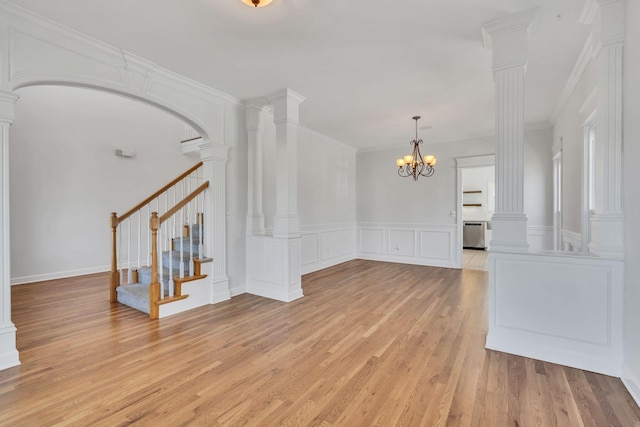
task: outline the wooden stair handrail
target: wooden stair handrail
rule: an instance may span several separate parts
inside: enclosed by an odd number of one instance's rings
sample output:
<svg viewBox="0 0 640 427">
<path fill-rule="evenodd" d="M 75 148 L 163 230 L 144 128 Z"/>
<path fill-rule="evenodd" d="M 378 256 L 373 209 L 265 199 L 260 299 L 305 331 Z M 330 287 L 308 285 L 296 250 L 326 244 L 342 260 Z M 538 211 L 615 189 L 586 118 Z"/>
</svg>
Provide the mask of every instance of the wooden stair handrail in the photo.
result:
<svg viewBox="0 0 640 427">
<path fill-rule="evenodd" d="M 131 209 L 122 215 L 117 218 L 119 224 L 120 223 L 132 215 L 153 200 L 183 179 L 202 166 L 204 162 L 200 162 L 195 165 L 180 175 L 147 198 Z"/>
<path fill-rule="evenodd" d="M 178 203 L 159 218 L 160 225 L 168 219 L 181 209 L 181 208 L 185 206 L 197 196 L 209 187 L 209 180 L 201 185 L 195 190 Z"/>
</svg>

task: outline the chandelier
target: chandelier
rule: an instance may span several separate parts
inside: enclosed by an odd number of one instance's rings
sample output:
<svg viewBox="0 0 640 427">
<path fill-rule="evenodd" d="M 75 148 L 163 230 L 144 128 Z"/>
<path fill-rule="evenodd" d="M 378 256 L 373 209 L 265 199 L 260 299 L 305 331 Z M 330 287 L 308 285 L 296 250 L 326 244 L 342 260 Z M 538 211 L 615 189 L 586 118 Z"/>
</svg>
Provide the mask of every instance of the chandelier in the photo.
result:
<svg viewBox="0 0 640 427">
<path fill-rule="evenodd" d="M 419 145 L 423 143 L 423 139 L 418 139 L 418 120 L 422 117 L 418 116 L 414 116 L 412 119 L 416 122 L 416 138 L 409 143 L 413 145 L 413 151 L 411 155 L 407 155 L 401 158 L 396 161 L 398 168 L 398 174 L 402 177 L 413 177 L 413 181 L 417 181 L 419 176 L 429 177 L 433 175 L 437 160 L 435 156 L 430 154 L 423 157 L 420 152 Z"/>
<path fill-rule="evenodd" d="M 250 6 L 259 7 L 263 7 L 268 5 L 274 0 L 240 0 L 244 3 Z"/>
</svg>

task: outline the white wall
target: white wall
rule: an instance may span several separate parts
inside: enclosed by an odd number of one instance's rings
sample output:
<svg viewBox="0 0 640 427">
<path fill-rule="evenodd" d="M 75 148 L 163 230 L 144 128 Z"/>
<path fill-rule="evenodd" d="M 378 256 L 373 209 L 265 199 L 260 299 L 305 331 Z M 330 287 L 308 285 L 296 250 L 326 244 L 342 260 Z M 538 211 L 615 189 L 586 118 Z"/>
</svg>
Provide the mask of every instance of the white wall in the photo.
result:
<svg viewBox="0 0 640 427">
<path fill-rule="evenodd" d="M 425 145 L 421 152 L 435 154 L 438 159 L 435 174 L 429 178 L 421 177 L 416 183 L 410 178 L 398 177 L 395 160 L 406 153 L 408 145 L 399 144 L 398 148 L 358 152 L 357 175 L 357 219 L 359 227 L 358 243 L 358 256 L 362 258 L 451 267 L 456 265 L 457 220 L 450 214 L 457 209 L 456 186 L 456 158 L 493 154 L 495 150 L 494 138 L 490 136 L 476 139 Z M 552 202 L 552 162 L 551 153 L 552 133 L 550 128 L 525 132 L 525 212 L 529 218 L 528 225 L 536 232 L 533 248 L 544 249 L 551 246 Z"/>
<path fill-rule="evenodd" d="M 553 135 L 551 127 L 525 132 L 525 141 L 524 194 L 524 206 L 528 221 L 528 227 L 545 227 L 552 226 L 553 204 L 553 173 L 552 150 Z"/>
<path fill-rule="evenodd" d="M 354 224 L 356 217 L 356 149 L 305 128 L 300 128 L 299 134 L 298 157 L 298 207 L 301 227 L 331 224 Z"/>
<path fill-rule="evenodd" d="M 640 170 L 632 164 L 640 157 L 640 86 L 637 79 L 640 74 L 640 0 L 626 0 L 626 39 L 624 55 L 624 146 L 626 163 L 624 181 L 625 226 L 626 262 L 625 280 L 624 335 L 624 355 L 623 380 L 636 400 L 640 405 L 640 309 L 640 263 L 640 225 L 637 220 L 640 216 Z"/>
<path fill-rule="evenodd" d="M 356 150 L 351 147 L 309 129 L 301 127 L 299 131 L 298 160 L 298 207 L 301 230 L 301 253 L 302 275 L 311 272 L 355 258 L 356 208 Z"/>
<path fill-rule="evenodd" d="M 574 90 L 556 121 L 553 133 L 554 142 L 562 138 L 562 229 L 577 233 L 582 234 L 582 190 L 584 138 L 582 126 L 595 109 L 595 96 L 591 96 L 595 89 L 595 70 L 592 62 L 586 68 L 578 81 Z"/>
<path fill-rule="evenodd" d="M 18 90 L 20 98 L 16 106 L 16 120 L 11 129 L 10 182 L 11 188 L 11 264 L 12 283 L 21 283 L 107 270 L 110 263 L 110 237 L 109 216 L 112 211 L 122 213 L 199 160 L 181 154 L 179 142 L 183 129 L 182 122 L 165 112 L 145 104 L 108 93 L 70 87 L 36 86 Z M 113 150 L 122 147 L 134 150 L 137 156 L 132 159 L 116 157 Z"/>
</svg>

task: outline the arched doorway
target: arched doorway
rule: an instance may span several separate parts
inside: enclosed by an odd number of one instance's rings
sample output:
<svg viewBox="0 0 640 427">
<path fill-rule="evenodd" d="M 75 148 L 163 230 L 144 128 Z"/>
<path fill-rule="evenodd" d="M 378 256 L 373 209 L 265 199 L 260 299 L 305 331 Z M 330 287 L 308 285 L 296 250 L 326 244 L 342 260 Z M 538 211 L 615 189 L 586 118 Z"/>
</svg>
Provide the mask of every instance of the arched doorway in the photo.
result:
<svg viewBox="0 0 640 427">
<path fill-rule="evenodd" d="M 225 107 L 238 101 L 215 90 L 183 77 L 123 50 L 99 42 L 19 9 L 13 9 L 11 5 L 3 5 L 0 20 L 5 33 L 0 48 L 0 150 L 0 272 L 0 369 L 18 365 L 19 361 L 15 343 L 16 329 L 11 320 L 10 283 L 10 250 L 9 165 L 10 127 L 15 118 L 15 104 L 19 98 L 15 91 L 20 88 L 37 85 L 64 85 L 85 87 L 111 92 L 142 101 L 160 108 L 184 120 L 202 136 L 201 157 L 205 163 L 204 178 L 214 183 L 209 200 L 211 208 L 205 216 L 205 222 L 213 225 L 207 229 L 205 238 L 212 250 L 212 257 L 219 261 L 214 264 L 212 281 L 218 298 L 223 299 L 229 295 L 229 282 L 226 272 L 226 176 L 225 172 L 228 148 L 225 144 Z"/>
</svg>

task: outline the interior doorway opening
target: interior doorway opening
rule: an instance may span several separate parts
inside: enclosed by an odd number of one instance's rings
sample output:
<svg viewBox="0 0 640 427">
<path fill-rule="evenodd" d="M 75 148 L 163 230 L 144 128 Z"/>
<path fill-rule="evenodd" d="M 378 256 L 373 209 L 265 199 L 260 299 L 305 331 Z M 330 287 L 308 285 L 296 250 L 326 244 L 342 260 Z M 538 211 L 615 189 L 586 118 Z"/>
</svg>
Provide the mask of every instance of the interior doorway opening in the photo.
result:
<svg viewBox="0 0 640 427">
<path fill-rule="evenodd" d="M 457 158 L 457 185 L 458 197 L 457 210 L 459 262 L 460 268 L 489 271 L 488 255 L 492 234 L 492 217 L 495 211 L 495 155 Z"/>
</svg>

